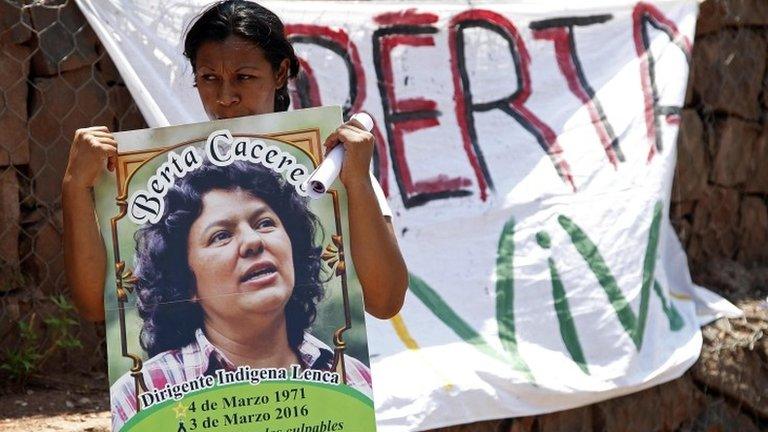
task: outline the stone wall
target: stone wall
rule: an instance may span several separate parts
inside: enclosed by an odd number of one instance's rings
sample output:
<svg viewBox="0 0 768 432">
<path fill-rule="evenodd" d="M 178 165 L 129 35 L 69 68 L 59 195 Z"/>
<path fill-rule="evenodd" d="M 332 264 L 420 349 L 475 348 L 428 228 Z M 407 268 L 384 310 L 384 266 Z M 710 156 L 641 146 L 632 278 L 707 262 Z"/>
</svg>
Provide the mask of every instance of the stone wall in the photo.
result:
<svg viewBox="0 0 768 432">
<path fill-rule="evenodd" d="M 47 330 L 43 318 L 57 312 L 49 297 L 66 291 L 62 247 L 61 181 L 67 162 L 70 143 L 77 128 L 92 125 L 104 125 L 115 131 L 147 127 L 122 80 L 73 0 L 41 1 L 20 8 L 21 0 L 0 0 L 0 340 L 3 346 L 12 346 L 18 335 L 17 323 L 21 320 L 33 323 L 45 338 Z M 86 360 L 63 363 L 87 369 L 93 366 L 103 368 L 103 358 L 90 355 L 102 345 L 95 326 L 83 322 L 77 329 L 85 347 L 70 356 Z"/>
<path fill-rule="evenodd" d="M 768 47 L 768 2 L 764 0 L 712 0 L 702 3 L 694 47 L 692 72 L 680 129 L 677 174 L 672 196 L 671 218 L 686 249 L 694 280 L 737 300 L 764 297 L 768 289 L 765 269 L 768 265 L 768 118 L 768 74 L 765 69 Z"/>
</svg>

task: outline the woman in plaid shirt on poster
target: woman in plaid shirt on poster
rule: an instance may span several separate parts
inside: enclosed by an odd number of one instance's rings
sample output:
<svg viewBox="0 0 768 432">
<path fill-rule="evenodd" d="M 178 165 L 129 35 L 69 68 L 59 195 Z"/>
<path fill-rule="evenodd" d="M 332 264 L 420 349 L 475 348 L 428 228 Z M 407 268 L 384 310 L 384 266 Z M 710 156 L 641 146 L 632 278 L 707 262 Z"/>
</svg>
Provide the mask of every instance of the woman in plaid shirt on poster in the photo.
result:
<svg viewBox="0 0 768 432">
<path fill-rule="evenodd" d="M 295 364 L 302 369 L 333 371 L 334 351 L 307 331 L 316 317 L 316 305 L 322 296 L 321 247 L 315 244 L 319 221 L 290 184 L 266 167 L 243 162 L 219 167 L 208 162 L 177 181 L 165 197 L 165 212 L 157 223 L 145 225 L 136 232 L 137 251 L 135 256 L 139 315 L 142 319 L 141 346 L 152 357 L 143 364 L 142 373 L 148 393 L 216 374 L 218 370 L 235 371 L 240 365 L 256 369 L 281 368 L 290 372 Z M 138 411 L 134 378 L 127 372 L 111 388 L 113 430 L 117 430 Z M 361 361 L 345 355 L 345 383 L 372 398 L 370 371 Z"/>
</svg>

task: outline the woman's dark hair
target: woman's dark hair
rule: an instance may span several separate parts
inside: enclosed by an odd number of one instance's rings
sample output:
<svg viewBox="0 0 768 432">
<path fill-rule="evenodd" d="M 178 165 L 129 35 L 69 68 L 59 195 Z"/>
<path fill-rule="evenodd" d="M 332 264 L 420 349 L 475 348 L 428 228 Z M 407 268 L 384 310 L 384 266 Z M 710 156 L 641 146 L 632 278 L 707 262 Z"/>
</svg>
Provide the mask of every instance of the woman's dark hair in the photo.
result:
<svg viewBox="0 0 768 432">
<path fill-rule="evenodd" d="M 307 330 L 316 317 L 316 303 L 322 298 L 321 261 L 321 247 L 315 245 L 315 235 L 321 227 L 317 218 L 307 207 L 307 201 L 296 193 L 295 188 L 280 176 L 264 166 L 240 161 L 221 168 L 208 162 L 177 181 L 166 195 L 164 214 L 157 223 L 145 225 L 136 232 L 135 274 L 137 278 L 138 312 L 143 321 L 140 340 L 142 347 L 152 356 L 167 350 L 180 348 L 194 341 L 195 331 L 203 326 L 203 310 L 198 302 L 191 301 L 196 289 L 195 278 L 188 264 L 187 253 L 188 236 L 192 224 L 202 212 L 204 194 L 212 190 L 242 190 L 262 200 L 272 208 L 282 222 L 291 241 L 295 280 L 292 294 L 285 308 L 286 321 L 289 345 L 297 352 Z"/>
<path fill-rule="evenodd" d="M 186 33 L 184 41 L 184 54 L 190 62 L 195 72 L 198 49 L 204 42 L 220 42 L 231 36 L 238 36 L 253 43 L 263 50 L 273 69 L 277 71 L 284 59 L 289 59 L 288 78 L 295 78 L 299 70 L 299 61 L 290 42 L 286 37 L 283 23 L 273 12 L 254 2 L 243 0 L 225 0 L 214 4 L 200 14 Z M 287 83 L 275 93 L 275 111 L 286 111 L 290 104 L 290 100 Z"/>
</svg>

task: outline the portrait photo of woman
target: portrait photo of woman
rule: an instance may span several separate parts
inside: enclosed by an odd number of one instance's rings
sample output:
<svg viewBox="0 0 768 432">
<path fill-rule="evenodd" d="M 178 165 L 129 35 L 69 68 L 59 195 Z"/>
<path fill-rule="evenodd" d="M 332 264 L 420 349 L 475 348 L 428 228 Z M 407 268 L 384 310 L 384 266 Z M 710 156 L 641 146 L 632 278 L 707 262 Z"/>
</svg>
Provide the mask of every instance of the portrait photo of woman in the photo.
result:
<svg viewBox="0 0 768 432">
<path fill-rule="evenodd" d="M 163 216 L 157 223 L 144 225 L 136 231 L 135 271 L 138 314 L 141 320 L 140 345 L 150 358 L 143 363 L 142 374 L 148 391 L 214 374 L 219 369 L 231 371 L 245 365 L 255 368 L 289 368 L 297 364 L 303 369 L 332 371 L 334 351 L 309 332 L 317 314 L 317 305 L 324 295 L 323 282 L 330 272 L 322 270 L 321 247 L 315 240 L 322 236 L 319 220 L 308 208 L 307 201 L 281 175 L 262 165 L 239 161 L 223 167 L 208 162 L 177 180 L 166 196 Z M 113 429 L 117 430 L 138 411 L 134 378 L 127 372 L 111 386 Z M 346 384 L 371 397 L 370 371 L 363 362 L 345 355 Z"/>
</svg>

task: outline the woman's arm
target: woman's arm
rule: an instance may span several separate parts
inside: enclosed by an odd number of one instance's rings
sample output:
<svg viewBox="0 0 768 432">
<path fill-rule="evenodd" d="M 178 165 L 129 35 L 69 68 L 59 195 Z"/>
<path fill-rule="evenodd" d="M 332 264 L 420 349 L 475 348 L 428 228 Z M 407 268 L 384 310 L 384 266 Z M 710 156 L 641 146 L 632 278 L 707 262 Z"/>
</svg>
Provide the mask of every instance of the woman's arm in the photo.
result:
<svg viewBox="0 0 768 432">
<path fill-rule="evenodd" d="M 97 223 L 91 190 L 105 161 L 109 169 L 113 169 L 113 158 L 116 154 L 116 142 L 107 127 L 95 127 L 77 130 L 70 151 L 68 164 L 62 186 L 62 201 L 64 224 L 64 254 L 67 279 L 75 305 L 82 316 L 91 321 L 103 321 L 105 316 L 103 299 L 106 263 L 106 254 Z"/>
<path fill-rule="evenodd" d="M 401 309 L 407 287 L 407 269 L 400 252 L 390 218 L 383 216 L 375 196 L 370 180 L 366 182 L 362 180 L 358 183 L 347 186 L 351 253 L 357 273 L 363 288 L 366 311 L 377 318 L 388 319 L 397 314 Z"/>
<path fill-rule="evenodd" d="M 340 177 L 346 188 L 348 196 L 348 204 L 351 253 L 363 290 L 366 311 L 377 318 L 387 319 L 397 314 L 402 306 L 407 288 L 408 275 L 406 266 L 399 249 L 391 221 L 383 216 L 374 192 L 369 173 L 369 167 L 373 152 L 374 137 L 353 120 L 342 126 L 329 136 L 325 143 L 327 151 L 340 142 L 345 146 L 345 156 Z"/>
</svg>

